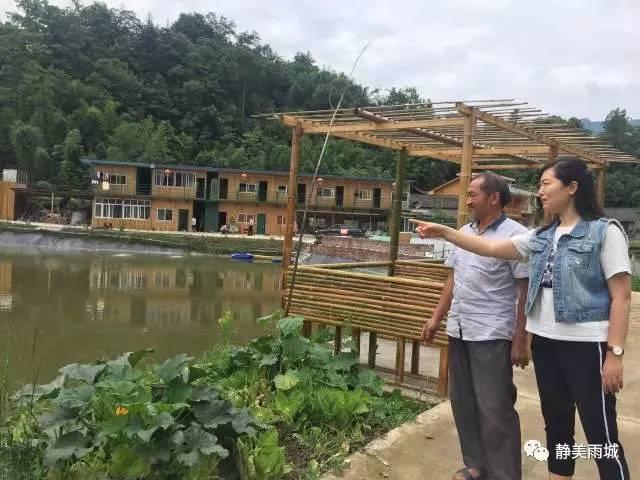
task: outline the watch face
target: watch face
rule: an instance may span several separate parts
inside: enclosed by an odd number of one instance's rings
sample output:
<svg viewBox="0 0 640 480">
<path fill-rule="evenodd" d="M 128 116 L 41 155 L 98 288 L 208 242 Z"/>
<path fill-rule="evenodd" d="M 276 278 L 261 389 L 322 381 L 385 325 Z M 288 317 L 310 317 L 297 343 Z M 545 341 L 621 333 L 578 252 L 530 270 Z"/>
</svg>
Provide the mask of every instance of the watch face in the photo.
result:
<svg viewBox="0 0 640 480">
<path fill-rule="evenodd" d="M 614 346 L 612 350 L 614 354 L 618 356 L 622 355 L 623 351 L 623 349 L 619 346 Z"/>
</svg>

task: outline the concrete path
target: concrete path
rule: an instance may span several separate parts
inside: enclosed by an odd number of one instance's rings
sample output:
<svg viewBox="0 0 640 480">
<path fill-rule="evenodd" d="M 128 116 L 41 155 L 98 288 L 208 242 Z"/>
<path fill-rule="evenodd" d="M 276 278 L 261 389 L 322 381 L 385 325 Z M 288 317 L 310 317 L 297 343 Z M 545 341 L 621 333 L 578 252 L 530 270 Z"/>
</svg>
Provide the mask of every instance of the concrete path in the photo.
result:
<svg viewBox="0 0 640 480">
<path fill-rule="evenodd" d="M 349 465 L 342 474 L 327 475 L 324 479 L 365 480 L 381 478 L 400 480 L 449 480 L 455 471 L 462 466 L 459 444 L 449 402 L 447 401 L 420 415 L 414 423 L 404 425 L 375 441 L 366 448 L 349 459 Z M 626 451 L 632 478 L 640 478 L 640 384 L 640 293 L 633 293 L 631 322 L 625 357 L 625 389 L 618 397 L 618 408 L 620 436 Z M 519 391 L 517 407 L 521 419 L 523 444 L 528 440 L 538 440 L 545 444 L 544 429 L 533 369 L 529 368 L 524 371 L 517 370 L 516 381 Z M 523 480 L 541 480 L 549 478 L 545 464 L 523 454 Z M 575 480 L 595 480 L 599 478 L 594 461 L 578 459 Z M 576 442 L 587 444 L 578 419 Z"/>
</svg>

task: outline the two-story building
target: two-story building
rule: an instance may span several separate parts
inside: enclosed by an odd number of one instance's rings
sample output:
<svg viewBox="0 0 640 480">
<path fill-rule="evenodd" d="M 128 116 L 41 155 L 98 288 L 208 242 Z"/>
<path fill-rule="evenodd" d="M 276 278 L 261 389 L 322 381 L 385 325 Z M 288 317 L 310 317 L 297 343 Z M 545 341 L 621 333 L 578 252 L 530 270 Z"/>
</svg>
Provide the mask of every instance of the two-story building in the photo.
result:
<svg viewBox="0 0 640 480">
<path fill-rule="evenodd" d="M 257 171 L 180 165 L 172 166 L 97 160 L 84 160 L 93 168 L 92 179 L 94 194 L 92 225 L 101 227 L 164 231 L 190 231 L 193 217 L 198 231 L 217 232 L 222 225 L 233 225 L 243 232 L 253 222 L 255 234 L 280 235 L 284 234 L 285 212 L 288 196 L 288 172 Z M 393 180 L 355 177 L 322 176 L 312 185 L 313 175 L 301 174 L 298 178 L 296 193 L 298 228 L 301 224 L 305 203 L 310 203 L 306 230 L 341 223 L 373 230 L 385 230 L 391 211 Z M 403 203 L 408 207 L 408 197 Z"/>
</svg>

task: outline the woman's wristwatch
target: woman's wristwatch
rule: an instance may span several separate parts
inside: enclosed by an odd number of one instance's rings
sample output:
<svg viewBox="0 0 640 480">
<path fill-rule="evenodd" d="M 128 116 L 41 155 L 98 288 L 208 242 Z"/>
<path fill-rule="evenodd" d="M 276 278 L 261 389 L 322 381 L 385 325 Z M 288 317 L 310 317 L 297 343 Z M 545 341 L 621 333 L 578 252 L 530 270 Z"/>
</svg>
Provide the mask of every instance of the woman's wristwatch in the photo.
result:
<svg viewBox="0 0 640 480">
<path fill-rule="evenodd" d="M 617 357 L 622 357 L 624 354 L 624 348 L 620 346 L 616 345 L 612 346 L 611 345 L 607 345 L 607 351 L 611 352 Z"/>
</svg>

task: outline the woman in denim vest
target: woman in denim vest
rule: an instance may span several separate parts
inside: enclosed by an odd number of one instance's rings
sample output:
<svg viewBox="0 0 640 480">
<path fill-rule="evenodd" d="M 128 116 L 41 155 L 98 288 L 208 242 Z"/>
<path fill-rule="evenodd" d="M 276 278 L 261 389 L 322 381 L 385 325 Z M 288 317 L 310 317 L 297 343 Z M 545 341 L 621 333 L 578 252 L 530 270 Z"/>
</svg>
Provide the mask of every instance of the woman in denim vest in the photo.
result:
<svg viewBox="0 0 640 480">
<path fill-rule="evenodd" d="M 547 437 L 549 479 L 571 479 L 574 473 L 576 450 L 574 445 L 575 413 L 577 408 L 589 445 L 588 453 L 595 457 L 601 480 L 628 480 L 630 476 L 623 449 L 618 439 L 615 395 L 623 386 L 623 355 L 629 320 L 631 289 L 628 241 L 619 222 L 605 218 L 597 203 L 592 176 L 584 162 L 575 158 L 556 160 L 546 165 L 540 174 L 539 199 L 544 212 L 554 220 L 546 226 L 506 240 L 487 240 L 480 236 L 470 236 L 445 226 L 419 221 L 417 232 L 423 237 L 441 237 L 464 249 L 480 255 L 508 259 L 529 259 L 530 277 L 526 309 L 528 330 L 532 335 L 532 352 Z"/>
</svg>

